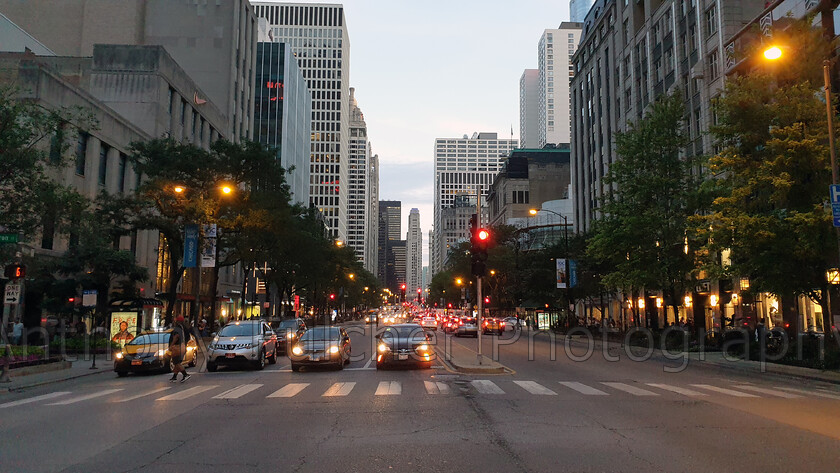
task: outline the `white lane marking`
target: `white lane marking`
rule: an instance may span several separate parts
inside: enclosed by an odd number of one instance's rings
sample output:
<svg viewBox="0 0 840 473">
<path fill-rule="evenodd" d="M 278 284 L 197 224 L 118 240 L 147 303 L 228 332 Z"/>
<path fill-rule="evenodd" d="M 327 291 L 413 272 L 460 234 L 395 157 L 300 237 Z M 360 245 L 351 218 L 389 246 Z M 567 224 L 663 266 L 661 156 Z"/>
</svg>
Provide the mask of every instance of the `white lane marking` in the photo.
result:
<svg viewBox="0 0 840 473">
<path fill-rule="evenodd" d="M 400 395 L 402 391 L 401 387 L 401 383 L 397 381 L 380 381 L 375 394 L 376 395 Z"/>
<path fill-rule="evenodd" d="M 51 399 L 72 393 L 70 392 L 53 392 L 50 393 L 16 401 L 9 402 L 2 404 L 0 404 L 0 408 L 4 408 L 13 407 L 30 403 Z"/>
<path fill-rule="evenodd" d="M 448 384 L 442 382 L 438 382 L 424 381 L 424 383 L 427 394 L 450 394 L 450 389 Z"/>
<path fill-rule="evenodd" d="M 617 382 L 604 382 L 600 383 L 607 386 L 621 391 L 626 392 L 635 396 L 657 396 L 660 395 L 651 391 L 636 387 L 628 384 Z"/>
<path fill-rule="evenodd" d="M 706 396 L 708 394 L 686 388 L 678 387 L 665 384 L 651 383 L 646 383 L 647 385 L 679 394 L 687 396 L 694 397 Z"/>
<path fill-rule="evenodd" d="M 213 397 L 213 399 L 237 399 L 248 393 L 249 393 L 263 386 L 263 384 L 244 384 L 219 394 Z"/>
<path fill-rule="evenodd" d="M 217 388 L 219 385 L 207 385 L 203 386 L 199 385 L 200 386 L 195 386 L 164 397 L 158 398 L 157 401 L 173 401 L 183 400 L 206 391 Z"/>
<path fill-rule="evenodd" d="M 67 399 L 53 403 L 46 404 L 49 405 L 66 405 L 75 403 L 115 393 L 124 390 L 121 388 L 117 388 L 115 389 L 109 389 L 68 399 Z"/>
<path fill-rule="evenodd" d="M 344 371 L 355 371 L 368 370 L 375 371 L 376 369 L 375 367 L 371 367 L 367 368 L 361 367 L 363 368 L 345 368 Z"/>
<path fill-rule="evenodd" d="M 599 390 L 578 382 L 566 382 L 562 381 L 558 383 L 563 385 L 580 393 L 586 395 L 608 395 L 606 392 Z"/>
<path fill-rule="evenodd" d="M 287 398 L 295 396 L 308 386 L 309 386 L 309 383 L 290 383 L 282 388 L 267 396 L 267 398 Z"/>
<path fill-rule="evenodd" d="M 345 396 L 349 394 L 352 390 L 356 384 L 356 382 L 339 382 L 334 384 L 321 396 L 328 397 Z"/>
<path fill-rule="evenodd" d="M 557 395 L 557 393 L 533 381 L 512 381 L 530 393 L 536 395 Z"/>
<path fill-rule="evenodd" d="M 375 359 L 375 355 L 371 357 L 363 367 L 363 369 L 368 369 L 374 360 Z"/>
<path fill-rule="evenodd" d="M 128 402 L 134 400 L 147 396 L 171 389 L 171 387 L 161 387 L 153 390 L 141 393 L 130 397 L 116 400 L 112 402 L 119 403 Z"/>
<path fill-rule="evenodd" d="M 734 385 L 735 388 L 765 394 L 783 398 L 790 399 L 801 398 L 802 396 L 773 389 L 762 388 L 760 387 L 748 385 Z"/>
<path fill-rule="evenodd" d="M 753 398 L 760 397 L 755 395 L 751 394 L 719 387 L 710 385 L 702 384 L 692 384 L 692 386 L 716 392 L 729 395 L 736 397 Z"/>
<path fill-rule="evenodd" d="M 470 382 L 478 392 L 482 394 L 505 394 L 505 392 L 494 383 L 489 380 L 474 380 Z"/>
<path fill-rule="evenodd" d="M 809 391 L 801 389 L 787 387 L 775 386 L 778 389 L 787 391 L 800 393 L 808 395 L 812 395 L 831 399 L 840 400 L 840 395 L 831 394 L 817 391 Z"/>
</svg>

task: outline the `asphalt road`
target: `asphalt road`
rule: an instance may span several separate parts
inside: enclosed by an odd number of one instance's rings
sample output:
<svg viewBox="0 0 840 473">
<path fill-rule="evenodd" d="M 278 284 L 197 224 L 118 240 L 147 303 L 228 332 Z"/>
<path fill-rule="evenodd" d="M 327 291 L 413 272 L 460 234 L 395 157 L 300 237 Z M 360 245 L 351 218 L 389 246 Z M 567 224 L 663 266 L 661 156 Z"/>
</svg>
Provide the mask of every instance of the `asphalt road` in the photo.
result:
<svg viewBox="0 0 840 473">
<path fill-rule="evenodd" d="M 676 374 L 662 369 L 680 363 L 657 360 L 636 362 L 616 348 L 608 355 L 621 355 L 619 361 L 606 361 L 599 347 L 587 361 L 570 360 L 562 340 L 555 343 L 556 359 L 551 361 L 549 340 L 503 337 L 498 359 L 513 372 L 503 375 L 457 374 L 440 365 L 430 370 L 376 370 L 370 360 L 373 345 L 370 331 L 358 324 L 350 329 L 355 360 L 343 371 L 312 370 L 292 374 L 286 358 L 262 371 L 196 372 L 186 384 L 170 384 L 165 373 L 118 378 L 110 372 L 0 396 L 0 471 L 137 472 L 309 472 L 379 472 L 412 471 L 447 472 L 637 471 L 837 472 L 840 465 L 840 388 L 791 378 L 751 375 L 692 363 Z M 462 352 L 478 348 L 474 339 L 452 339 Z M 569 346 L 573 357 L 584 355 L 587 346 L 576 341 Z M 484 352 L 492 355 L 495 337 L 484 337 Z"/>
</svg>

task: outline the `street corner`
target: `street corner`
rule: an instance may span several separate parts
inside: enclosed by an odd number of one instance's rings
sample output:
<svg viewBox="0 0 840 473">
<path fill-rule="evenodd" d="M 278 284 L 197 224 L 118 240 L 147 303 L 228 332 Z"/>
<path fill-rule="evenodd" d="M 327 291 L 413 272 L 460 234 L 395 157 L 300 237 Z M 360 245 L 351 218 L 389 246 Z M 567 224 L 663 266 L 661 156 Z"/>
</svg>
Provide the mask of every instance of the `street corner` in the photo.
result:
<svg viewBox="0 0 840 473">
<path fill-rule="evenodd" d="M 441 346 L 434 346 L 438 359 L 447 371 L 454 373 L 467 374 L 498 375 L 508 375 L 513 374 L 516 372 L 487 356 L 482 356 L 480 364 L 476 353 L 455 353 L 455 350 L 448 351 Z"/>
</svg>

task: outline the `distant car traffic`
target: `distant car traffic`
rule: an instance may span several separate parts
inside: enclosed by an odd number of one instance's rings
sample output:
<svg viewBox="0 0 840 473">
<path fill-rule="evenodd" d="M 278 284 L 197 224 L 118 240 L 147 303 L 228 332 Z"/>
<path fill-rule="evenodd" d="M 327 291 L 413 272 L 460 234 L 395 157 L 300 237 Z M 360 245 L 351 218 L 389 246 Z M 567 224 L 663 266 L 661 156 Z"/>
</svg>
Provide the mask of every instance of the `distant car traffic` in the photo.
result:
<svg viewBox="0 0 840 473">
<path fill-rule="evenodd" d="M 508 317 L 504 319 L 505 326 L 505 330 L 516 330 L 517 327 L 521 329 L 521 323 L 519 319 L 515 317 Z"/>
<path fill-rule="evenodd" d="M 126 376 L 129 372 L 170 371 L 175 367 L 169 352 L 169 345 L 173 330 L 169 329 L 162 331 L 147 331 L 143 332 L 127 343 L 120 352 L 115 355 L 114 370 L 120 377 Z M 186 352 L 183 357 L 183 363 L 192 366 L 196 366 L 197 346 L 194 337 L 186 345 Z"/>
<path fill-rule="evenodd" d="M 287 354 L 288 352 L 288 347 L 295 345 L 306 330 L 306 326 L 303 320 L 299 318 L 293 318 L 280 321 L 274 328 L 274 330 L 277 336 L 278 353 Z"/>
<path fill-rule="evenodd" d="M 392 365 L 414 365 L 424 368 L 430 368 L 435 353 L 429 342 L 432 334 L 427 334 L 422 326 L 408 323 L 389 326 L 383 332 L 377 336 L 377 355 L 376 368 L 380 369 Z"/>
<path fill-rule="evenodd" d="M 207 371 L 214 372 L 220 366 L 232 366 L 249 364 L 260 371 L 268 363 L 272 364 L 276 363 L 277 351 L 277 336 L 266 322 L 258 320 L 230 322 L 216 335 L 208 346 Z"/>
<path fill-rule="evenodd" d="M 469 336 L 478 337 L 478 328 L 477 323 L 475 318 L 469 317 L 462 317 L 459 322 L 457 327 L 454 332 L 455 336 Z"/>
<path fill-rule="evenodd" d="M 305 332 L 298 342 L 293 346 L 289 356 L 291 363 L 291 369 L 296 372 L 303 366 L 320 365 L 332 365 L 339 369 L 343 369 L 344 365 L 349 364 L 351 352 L 350 338 L 344 328 L 338 327 L 317 326 Z"/>
<path fill-rule="evenodd" d="M 484 334 L 490 334 L 494 333 L 500 335 L 504 333 L 505 329 L 505 322 L 498 318 L 491 317 L 483 320 L 483 325 L 482 330 Z"/>
<path fill-rule="evenodd" d="M 420 326 L 426 329 L 437 329 L 437 319 L 433 316 L 425 316 L 420 319 Z"/>
</svg>

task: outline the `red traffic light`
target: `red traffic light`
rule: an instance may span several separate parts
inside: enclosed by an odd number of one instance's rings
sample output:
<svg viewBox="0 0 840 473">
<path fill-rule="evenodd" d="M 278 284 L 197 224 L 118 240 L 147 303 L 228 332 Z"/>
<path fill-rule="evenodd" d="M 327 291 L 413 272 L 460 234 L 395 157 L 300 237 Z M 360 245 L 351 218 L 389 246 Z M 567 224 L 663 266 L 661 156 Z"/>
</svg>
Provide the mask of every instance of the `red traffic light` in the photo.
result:
<svg viewBox="0 0 840 473">
<path fill-rule="evenodd" d="M 406 284 L 402 284 L 401 287 L 402 290 L 405 290 L 406 288 Z"/>
<path fill-rule="evenodd" d="M 484 303 L 487 304 L 491 303 L 490 302 L 490 298 L 489 297 L 485 297 L 484 299 Z"/>
<path fill-rule="evenodd" d="M 419 289 L 418 287 L 417 292 L 418 294 L 422 292 L 420 287 Z"/>
<path fill-rule="evenodd" d="M 481 242 L 485 241 L 489 239 L 490 235 L 489 231 L 485 229 L 479 229 L 477 233 L 477 237 Z"/>
<path fill-rule="evenodd" d="M 334 300 L 335 298 L 335 294 L 330 294 L 330 300 Z"/>
<path fill-rule="evenodd" d="M 6 265 L 4 269 L 4 274 L 6 278 L 13 279 L 18 279 L 26 277 L 26 268 L 24 265 L 16 264 Z"/>
<path fill-rule="evenodd" d="M 452 308 L 453 307 L 451 302 L 450 304 L 449 302 L 448 307 L 448 308 Z"/>
<path fill-rule="evenodd" d="M 68 303 L 74 303 L 75 301 L 75 297 L 69 297 L 67 300 Z"/>
</svg>

